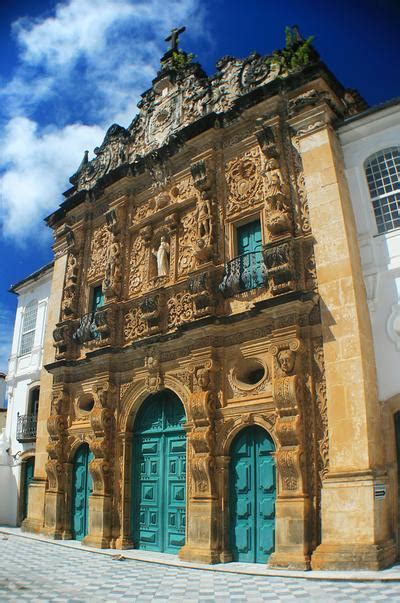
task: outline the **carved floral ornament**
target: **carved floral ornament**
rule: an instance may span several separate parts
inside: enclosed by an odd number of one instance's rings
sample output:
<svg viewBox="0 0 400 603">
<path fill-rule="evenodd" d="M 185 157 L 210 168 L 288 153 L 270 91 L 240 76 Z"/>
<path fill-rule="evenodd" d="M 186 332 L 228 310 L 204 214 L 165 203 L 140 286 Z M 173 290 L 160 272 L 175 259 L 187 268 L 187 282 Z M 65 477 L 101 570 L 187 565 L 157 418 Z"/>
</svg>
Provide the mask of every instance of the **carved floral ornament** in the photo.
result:
<svg viewBox="0 0 400 603">
<path fill-rule="evenodd" d="M 245 152 L 239 157 L 228 162 L 226 166 L 226 179 L 228 187 L 228 195 L 227 206 L 229 214 L 233 214 L 238 212 L 251 205 L 263 202 L 263 184 L 261 174 L 261 159 L 259 151 L 256 147 Z"/>
</svg>

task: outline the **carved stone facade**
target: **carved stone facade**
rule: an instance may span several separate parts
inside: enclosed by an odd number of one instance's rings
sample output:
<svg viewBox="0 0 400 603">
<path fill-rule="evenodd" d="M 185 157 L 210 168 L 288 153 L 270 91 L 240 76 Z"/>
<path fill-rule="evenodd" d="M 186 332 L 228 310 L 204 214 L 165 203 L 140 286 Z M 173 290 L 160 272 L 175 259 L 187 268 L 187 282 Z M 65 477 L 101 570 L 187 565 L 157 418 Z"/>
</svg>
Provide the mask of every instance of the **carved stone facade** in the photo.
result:
<svg viewBox="0 0 400 603">
<path fill-rule="evenodd" d="M 128 130 L 112 125 L 92 162 L 85 159 L 74 177 L 64 206 L 48 219 L 56 234 L 55 279 L 64 279 L 62 299 L 53 308 L 54 345 L 46 356 L 47 392 L 52 392 L 46 462 L 36 466 L 36 489 L 25 529 L 43 529 L 56 539 L 71 534 L 71 478 L 75 453 L 81 442 L 87 442 L 94 456 L 88 468 L 93 479 L 86 543 L 94 546 L 124 548 L 136 546 L 134 524 L 139 521 L 134 512 L 135 419 L 139 409 L 160 392 L 171 391 L 180 399 L 185 412 L 186 454 L 186 541 L 179 554 L 182 558 L 213 563 L 230 561 L 235 555 L 232 539 L 232 444 L 243 429 L 258 427 L 274 446 L 276 486 L 273 552 L 268 560 L 272 566 L 310 569 L 315 549 L 321 546 L 321 517 L 329 505 L 320 494 L 328 477 L 346 480 L 336 462 L 336 475 L 332 474 L 331 447 L 336 448 L 337 426 L 331 429 L 330 416 L 335 390 L 325 355 L 330 352 L 328 298 L 320 299 L 320 287 L 328 278 L 314 248 L 319 221 L 307 184 L 308 156 L 303 140 L 330 129 L 330 122 L 346 113 L 345 89 L 333 80 L 313 50 L 308 66 L 292 73 L 280 64 L 255 54 L 242 61 L 227 56 L 219 62 L 217 76 L 210 78 L 182 52 L 184 68 L 176 69 L 171 52 L 163 56 L 161 70 L 140 104 L 140 112 Z M 261 246 L 251 253 L 255 263 L 249 269 L 238 250 L 238 229 L 249 223 L 259 225 Z M 91 312 L 94 288 L 102 286 L 104 303 Z M 333 143 L 323 151 L 330 157 L 336 153 Z M 352 565 L 363 567 L 362 554 Z M 365 378 L 360 364 L 358 378 Z M 320 238 L 319 247 L 329 244 Z"/>
</svg>

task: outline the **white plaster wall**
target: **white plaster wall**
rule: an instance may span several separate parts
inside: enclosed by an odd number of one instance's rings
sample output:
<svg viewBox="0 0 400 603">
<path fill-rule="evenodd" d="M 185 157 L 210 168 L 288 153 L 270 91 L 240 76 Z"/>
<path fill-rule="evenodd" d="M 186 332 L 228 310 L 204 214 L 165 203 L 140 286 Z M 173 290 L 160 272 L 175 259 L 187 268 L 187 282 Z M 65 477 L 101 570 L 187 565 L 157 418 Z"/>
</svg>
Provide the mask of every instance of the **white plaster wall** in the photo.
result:
<svg viewBox="0 0 400 603">
<path fill-rule="evenodd" d="M 11 352 L 6 380 L 7 386 L 7 400 L 8 404 L 6 426 L 0 436 L 0 524 L 16 525 L 17 518 L 22 458 L 34 453 L 35 442 L 19 443 L 16 438 L 17 419 L 18 413 L 23 415 L 28 413 L 29 392 L 34 386 L 39 385 L 42 362 L 43 345 L 48 302 L 50 292 L 52 271 L 50 270 L 40 277 L 21 286 L 18 291 L 18 300 Z M 38 301 L 38 309 L 33 347 L 30 353 L 19 357 L 19 351 L 21 336 L 21 330 L 25 308 L 34 299 Z"/>
<path fill-rule="evenodd" d="M 364 170 L 364 162 L 371 155 L 385 148 L 400 145 L 400 102 L 390 107 L 383 108 L 344 125 L 339 130 L 339 136 L 342 144 L 347 178 L 355 216 L 365 284 L 373 332 L 378 382 L 379 400 L 384 401 L 400 392 L 400 229 L 386 233 L 378 234 Z"/>
</svg>

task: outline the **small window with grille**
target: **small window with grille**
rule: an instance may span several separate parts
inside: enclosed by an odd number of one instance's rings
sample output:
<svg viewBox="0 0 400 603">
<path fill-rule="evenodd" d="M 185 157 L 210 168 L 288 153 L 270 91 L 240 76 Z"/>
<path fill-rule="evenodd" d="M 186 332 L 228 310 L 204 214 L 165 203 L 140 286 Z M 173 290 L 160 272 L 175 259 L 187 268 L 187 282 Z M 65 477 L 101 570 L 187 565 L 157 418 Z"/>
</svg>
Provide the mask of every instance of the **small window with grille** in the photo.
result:
<svg viewBox="0 0 400 603">
<path fill-rule="evenodd" d="M 24 313 L 21 338 L 19 354 L 21 356 L 27 354 L 32 351 L 34 340 L 38 306 L 37 300 L 32 300 L 26 307 Z"/>
<path fill-rule="evenodd" d="M 400 227 L 400 146 L 385 149 L 376 153 L 368 158 L 365 163 L 365 171 L 374 213 L 379 234 L 390 231 Z"/>
</svg>

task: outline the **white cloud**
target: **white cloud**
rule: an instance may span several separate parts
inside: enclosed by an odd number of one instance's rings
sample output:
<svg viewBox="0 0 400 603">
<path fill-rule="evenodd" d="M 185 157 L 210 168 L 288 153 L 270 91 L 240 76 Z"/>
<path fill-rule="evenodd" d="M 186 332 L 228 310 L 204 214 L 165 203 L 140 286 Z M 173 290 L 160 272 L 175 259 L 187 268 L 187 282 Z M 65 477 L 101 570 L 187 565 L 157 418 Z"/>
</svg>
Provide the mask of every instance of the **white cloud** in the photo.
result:
<svg viewBox="0 0 400 603">
<path fill-rule="evenodd" d="M 204 17 L 201 0 L 89 0 L 66 0 L 56 5 L 53 14 L 40 19 L 23 18 L 14 23 L 13 30 L 18 44 L 20 63 L 12 79 L 1 88 L 0 95 L 1 117 L 4 125 L 0 138 L 2 149 L 0 157 L 0 222 L 3 234 L 20 242 L 29 237 L 32 231 L 44 230 L 40 223 L 45 214 L 57 208 L 63 190 L 68 184 L 68 178 L 77 168 L 86 148 L 90 150 L 100 143 L 108 126 L 115 121 L 127 126 L 134 116 L 139 95 L 147 88 L 159 65 L 159 59 L 166 48 L 163 38 L 172 27 L 187 22 L 191 36 L 202 36 Z"/>
<path fill-rule="evenodd" d="M 69 125 L 61 129 L 47 129 L 41 133 L 36 123 L 23 116 L 9 121 L 4 131 L 4 135 L 0 142 L 2 150 L 2 160 L 6 167 L 4 174 L 0 177 L 0 212 L 4 235 L 17 239 L 30 236 L 31 229 L 36 229 L 44 215 L 57 208 L 59 199 L 65 185 L 66 175 L 71 175 L 76 169 L 83 155 L 83 150 L 101 142 L 104 132 L 99 126 L 87 126 L 79 124 Z M 44 227 L 41 232 L 45 235 Z"/>
</svg>

